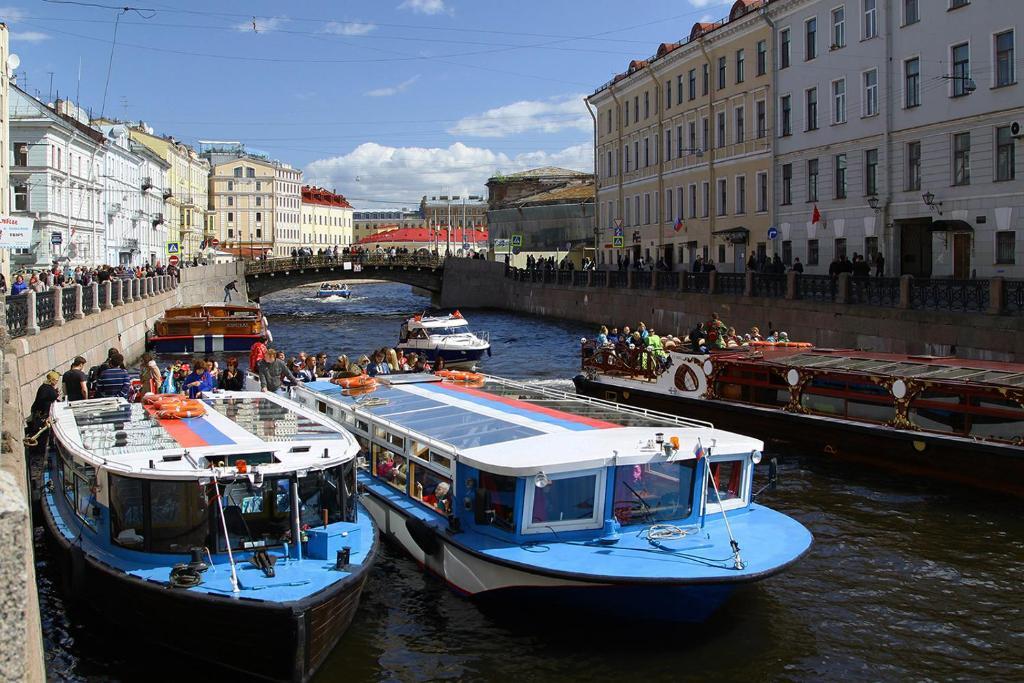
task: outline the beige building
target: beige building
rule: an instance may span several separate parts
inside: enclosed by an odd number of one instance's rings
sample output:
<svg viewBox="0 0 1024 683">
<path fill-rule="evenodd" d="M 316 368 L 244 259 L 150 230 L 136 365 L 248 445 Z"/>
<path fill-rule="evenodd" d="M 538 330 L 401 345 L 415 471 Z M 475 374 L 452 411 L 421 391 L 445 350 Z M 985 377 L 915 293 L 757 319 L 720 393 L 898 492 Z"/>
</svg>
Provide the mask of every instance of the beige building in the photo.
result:
<svg viewBox="0 0 1024 683">
<path fill-rule="evenodd" d="M 300 246 L 301 172 L 280 163 L 252 156 L 242 156 L 228 159 L 216 164 L 209 175 L 209 203 L 211 215 L 211 234 L 219 239 L 221 246 L 247 257 L 256 256 L 266 253 L 272 256 L 289 256 L 293 248 Z"/>
<path fill-rule="evenodd" d="M 301 192 L 301 244 L 314 250 L 337 247 L 342 249 L 354 243 L 353 208 L 344 196 L 324 188 L 312 186 L 303 186 Z"/>
<path fill-rule="evenodd" d="M 0 189 L 0 215 L 10 215 L 10 157 L 9 144 L 10 133 L 8 109 L 9 91 L 8 57 L 9 53 L 9 32 L 6 24 L 0 22 Z M 8 283 L 9 288 L 11 279 L 9 249 L 0 249 L 0 272 Z"/>
<path fill-rule="evenodd" d="M 697 255 L 714 261 L 719 271 L 740 272 L 751 250 L 764 250 L 772 217 L 770 170 L 772 166 L 771 30 L 761 11 L 763 0 L 737 0 L 728 17 L 713 23 L 695 23 L 688 37 L 676 43 L 663 43 L 652 58 L 630 62 L 629 68 L 587 98 L 596 110 L 595 161 L 599 236 L 599 263 L 614 265 L 621 258 L 654 262 L 663 259 L 673 270 L 691 269 Z M 613 229 L 621 220 L 623 247 L 616 248 Z"/>
</svg>

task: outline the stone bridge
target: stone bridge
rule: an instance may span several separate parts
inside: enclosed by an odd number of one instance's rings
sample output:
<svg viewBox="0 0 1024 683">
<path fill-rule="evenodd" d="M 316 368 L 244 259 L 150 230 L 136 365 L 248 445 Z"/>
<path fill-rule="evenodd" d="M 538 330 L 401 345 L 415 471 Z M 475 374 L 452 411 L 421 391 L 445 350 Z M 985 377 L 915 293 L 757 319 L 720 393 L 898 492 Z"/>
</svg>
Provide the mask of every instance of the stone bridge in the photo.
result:
<svg viewBox="0 0 1024 683">
<path fill-rule="evenodd" d="M 247 261 L 245 265 L 245 278 L 250 300 L 259 301 L 262 296 L 294 287 L 330 281 L 357 279 L 387 280 L 411 285 L 439 295 L 442 288 L 444 264 L 444 257 L 429 255 L 406 255 L 391 257 L 381 254 L 339 255 L 337 259 L 328 256 L 292 257 Z"/>
</svg>

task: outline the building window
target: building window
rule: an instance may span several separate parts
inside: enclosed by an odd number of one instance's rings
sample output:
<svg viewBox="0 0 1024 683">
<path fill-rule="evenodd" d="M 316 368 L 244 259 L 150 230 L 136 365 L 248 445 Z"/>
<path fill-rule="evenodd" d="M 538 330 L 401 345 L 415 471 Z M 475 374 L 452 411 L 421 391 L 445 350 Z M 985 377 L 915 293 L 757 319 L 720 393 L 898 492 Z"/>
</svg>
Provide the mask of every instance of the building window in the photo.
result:
<svg viewBox="0 0 1024 683">
<path fill-rule="evenodd" d="M 707 96 L 709 91 L 709 64 L 706 63 L 702 65 L 702 96 Z"/>
<path fill-rule="evenodd" d="M 708 181 L 704 181 L 702 184 L 702 198 L 703 202 L 702 211 L 702 217 L 708 217 L 710 208 L 710 189 Z"/>
<path fill-rule="evenodd" d="M 878 251 L 878 237 L 865 237 L 864 255 L 869 264 L 874 262 Z"/>
<path fill-rule="evenodd" d="M 666 105 L 666 109 L 670 109 L 672 105 L 672 84 L 671 80 L 667 80 L 665 83 Z"/>
<path fill-rule="evenodd" d="M 726 136 L 726 114 L 724 111 L 717 114 L 717 137 L 718 147 L 725 147 L 727 143 Z"/>
<path fill-rule="evenodd" d="M 864 116 L 872 116 L 878 114 L 878 101 L 877 70 L 874 69 L 863 73 L 864 93 Z"/>
<path fill-rule="evenodd" d="M 639 170 L 640 166 L 640 159 L 639 140 L 634 140 L 633 153 L 635 166 L 635 170 Z"/>
<path fill-rule="evenodd" d="M 742 143 L 745 139 L 745 132 L 744 107 L 740 106 L 735 109 L 735 132 L 734 137 L 736 143 Z"/>
<path fill-rule="evenodd" d="M 970 185 L 970 132 L 956 134 L 953 137 L 953 185 Z"/>
<path fill-rule="evenodd" d="M 255 200 L 255 206 L 262 206 L 262 198 L 260 197 L 256 197 Z"/>
<path fill-rule="evenodd" d="M 256 212 L 255 215 L 255 222 L 258 224 L 262 222 L 262 213 L 260 212 Z"/>
<path fill-rule="evenodd" d="M 969 46 L 966 42 L 951 48 L 952 67 L 952 96 L 957 97 L 969 94 L 967 84 L 970 77 Z"/>
<path fill-rule="evenodd" d="M 634 96 L 634 121 L 638 123 L 640 118 L 639 111 L 640 111 L 639 106 L 639 96 Z"/>
<path fill-rule="evenodd" d="M 671 161 L 671 136 L 672 132 L 670 128 L 665 131 L 664 156 L 664 161 Z"/>
<path fill-rule="evenodd" d="M 614 175 L 614 171 L 612 161 L 612 153 L 609 149 L 606 153 L 606 176 L 610 177 Z"/>
<path fill-rule="evenodd" d="M 651 220 L 651 210 L 650 195 L 646 193 L 643 195 L 644 201 L 644 215 L 643 224 L 650 224 Z"/>
<path fill-rule="evenodd" d="M 786 205 L 790 205 L 792 202 L 792 164 L 784 164 L 781 168 L 782 173 L 781 184 L 782 182 L 781 200 L 781 204 Z"/>
<path fill-rule="evenodd" d="M 249 178 L 255 178 L 255 169 L 251 167 L 246 167 L 246 177 Z"/>
<path fill-rule="evenodd" d="M 805 61 L 813 60 L 816 56 L 816 18 L 813 17 L 805 21 Z"/>
<path fill-rule="evenodd" d="M 904 61 L 905 96 L 905 107 L 909 108 L 919 106 L 920 104 L 920 62 L 919 58 L 915 57 Z"/>
<path fill-rule="evenodd" d="M 682 157 L 683 153 L 684 146 L 683 141 L 683 129 L 682 125 L 676 127 L 677 156 L 677 158 Z"/>
<path fill-rule="evenodd" d="M 919 22 L 919 0 L 903 0 L 903 25 L 905 26 Z"/>
<path fill-rule="evenodd" d="M 780 40 L 779 69 L 790 67 L 790 29 L 787 28 L 780 31 Z"/>
<path fill-rule="evenodd" d="M 645 119 L 649 118 L 650 110 L 650 104 L 649 91 L 645 91 L 644 96 L 644 117 Z"/>
<path fill-rule="evenodd" d="M 757 212 L 766 212 L 768 208 L 768 177 L 766 172 L 759 172 L 757 175 Z"/>
<path fill-rule="evenodd" d="M 816 130 L 818 126 L 817 95 L 817 89 L 814 87 L 807 90 L 805 94 L 806 102 L 806 130 Z"/>
<path fill-rule="evenodd" d="M 644 137 L 644 166 L 646 167 L 650 165 L 650 149 L 649 138 Z"/>
<path fill-rule="evenodd" d="M 1015 264 L 1015 231 L 996 231 L 996 264 Z"/>
<path fill-rule="evenodd" d="M 760 139 L 766 137 L 766 101 L 760 100 L 755 103 L 756 117 L 756 137 Z"/>
<path fill-rule="evenodd" d="M 630 112 L 628 101 L 627 101 L 624 107 L 625 116 L 624 119 L 624 127 L 628 127 L 630 122 L 629 110 Z"/>
<path fill-rule="evenodd" d="M 736 194 L 735 203 L 735 214 L 740 215 L 745 214 L 745 176 L 736 176 L 736 183 L 735 190 Z"/>
<path fill-rule="evenodd" d="M 877 23 L 876 0 L 863 0 L 863 38 L 866 39 L 874 38 L 877 34 Z"/>
<path fill-rule="evenodd" d="M 846 173 L 846 154 L 839 154 L 834 157 L 835 177 L 835 199 L 841 199 L 846 198 L 847 194 Z"/>
<path fill-rule="evenodd" d="M 706 150 L 710 149 L 709 138 L 709 122 L 707 117 L 702 118 L 702 149 Z"/>
<path fill-rule="evenodd" d="M 256 181 L 255 186 L 256 191 L 261 191 L 262 187 L 262 185 L 261 181 Z"/>
<path fill-rule="evenodd" d="M 841 124 L 846 122 L 846 88 L 845 79 L 839 79 L 832 82 L 832 90 L 833 110 L 832 115 L 833 124 Z"/>
<path fill-rule="evenodd" d="M 792 266 L 792 241 L 788 240 L 784 240 L 782 243 L 782 258 L 783 264 L 787 267 Z"/>
<path fill-rule="evenodd" d="M 696 69 L 690 69 L 688 73 L 688 99 L 692 101 L 696 98 Z"/>
<path fill-rule="evenodd" d="M 673 221 L 674 217 L 673 204 L 673 193 L 670 189 L 665 192 L 665 214 L 668 221 Z"/>
<path fill-rule="evenodd" d="M 845 30 L 845 7 L 841 6 L 832 10 L 831 14 L 832 22 L 832 42 L 831 49 L 837 49 L 841 48 L 846 45 Z"/>
<path fill-rule="evenodd" d="M 612 133 L 612 110 L 608 109 L 606 113 L 606 133 Z"/>
<path fill-rule="evenodd" d="M 691 184 L 689 187 L 689 218 L 696 218 L 697 214 L 697 188 L 695 184 Z"/>
<path fill-rule="evenodd" d="M 627 174 L 630 170 L 630 151 L 629 146 L 627 143 L 624 147 L 624 170 Z"/>
<path fill-rule="evenodd" d="M 877 195 L 878 191 L 877 184 L 878 149 L 870 149 L 865 151 L 865 194 L 869 196 Z"/>
<path fill-rule="evenodd" d="M 640 225 L 641 220 L 640 205 L 640 196 L 636 195 L 634 198 L 634 225 Z"/>
<path fill-rule="evenodd" d="M 684 100 L 684 84 L 683 75 L 681 74 L 677 76 L 676 99 L 676 104 L 682 104 Z"/>
<path fill-rule="evenodd" d="M 815 266 L 819 264 L 819 240 L 815 239 L 809 239 L 808 242 L 807 265 L 811 266 Z"/>
<path fill-rule="evenodd" d="M 234 213 L 232 212 L 228 212 L 227 215 L 227 221 L 229 224 L 233 223 L 234 219 Z"/>
<path fill-rule="evenodd" d="M 834 258 L 838 260 L 845 260 L 847 252 L 846 247 L 846 238 L 834 238 Z"/>
<path fill-rule="evenodd" d="M 234 204 L 234 197 L 232 196 L 228 196 L 227 199 L 227 206 L 233 206 Z"/>
<path fill-rule="evenodd" d="M 1011 133 L 1010 126 L 996 128 L 996 181 L 1006 181 L 1015 179 L 1015 140 Z"/>
<path fill-rule="evenodd" d="M 727 179 L 718 179 L 718 197 L 717 216 L 723 216 L 727 215 Z"/>
<path fill-rule="evenodd" d="M 792 113 L 791 108 L 791 95 L 785 95 L 780 97 L 780 136 L 787 136 L 791 134 Z"/>
<path fill-rule="evenodd" d="M 967 6 L 970 2 L 970 0 L 950 0 L 950 9 L 955 9 Z"/>
<path fill-rule="evenodd" d="M 1014 34 L 1013 30 L 1008 30 L 995 36 L 996 72 L 996 87 L 1013 84 L 1015 79 L 1014 58 Z"/>
<path fill-rule="evenodd" d="M 744 82 L 745 75 L 744 71 L 745 63 L 744 49 L 738 49 L 735 54 L 735 59 L 736 83 L 738 84 Z"/>
<path fill-rule="evenodd" d="M 27 184 L 14 185 L 14 209 L 17 211 L 29 211 L 29 196 Z"/>
<path fill-rule="evenodd" d="M 233 173 L 234 177 L 239 178 L 243 177 L 243 171 L 242 167 L 237 167 L 233 169 Z"/>
<path fill-rule="evenodd" d="M 725 56 L 720 56 L 718 62 L 718 90 L 723 90 L 726 86 L 726 79 L 727 61 Z"/>
<path fill-rule="evenodd" d="M 697 148 L 696 133 L 696 122 L 689 122 L 689 153 L 694 153 Z"/>
<path fill-rule="evenodd" d="M 767 66 L 767 45 L 765 39 L 757 42 L 757 75 L 761 76 L 766 74 Z"/>
<path fill-rule="evenodd" d="M 906 191 L 918 191 L 921 187 L 921 144 L 918 140 L 907 144 L 906 149 L 907 160 L 906 165 L 907 169 L 906 186 Z"/>
<path fill-rule="evenodd" d="M 807 202 L 814 202 L 818 200 L 818 184 L 819 164 L 817 159 L 809 159 L 807 162 Z"/>
</svg>

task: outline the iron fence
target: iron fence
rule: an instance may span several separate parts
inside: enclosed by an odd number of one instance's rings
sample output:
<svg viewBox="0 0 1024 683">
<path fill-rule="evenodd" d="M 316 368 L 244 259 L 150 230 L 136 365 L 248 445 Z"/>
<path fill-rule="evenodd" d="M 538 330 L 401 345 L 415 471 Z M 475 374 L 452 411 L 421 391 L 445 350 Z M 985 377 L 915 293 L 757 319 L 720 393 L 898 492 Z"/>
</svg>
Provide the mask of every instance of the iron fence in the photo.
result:
<svg viewBox="0 0 1024 683">
<path fill-rule="evenodd" d="M 61 309 L 63 317 L 66 321 L 75 317 L 77 300 L 75 285 L 68 287 L 64 287 L 61 292 Z"/>
<path fill-rule="evenodd" d="M 989 306 L 990 280 L 966 280 L 916 279 L 911 280 L 911 293 L 910 300 L 911 308 L 926 309 L 972 311 L 985 311 Z"/>
<path fill-rule="evenodd" d="M 6 321 L 8 332 L 11 337 L 19 337 L 25 335 L 28 321 L 28 297 L 25 293 L 6 297 Z"/>
<path fill-rule="evenodd" d="M 745 293 L 746 273 L 724 273 L 718 272 L 716 275 L 716 288 L 718 293 L 734 295 L 742 295 Z"/>
<path fill-rule="evenodd" d="M 606 271 L 592 271 L 591 285 L 595 287 L 606 287 L 608 282 L 608 277 L 609 273 Z"/>
<path fill-rule="evenodd" d="M 850 285 L 848 303 L 891 307 L 898 306 L 900 301 L 900 278 L 886 278 L 854 277 L 849 279 Z"/>
<path fill-rule="evenodd" d="M 54 325 L 56 314 L 54 291 L 41 292 L 36 295 L 36 325 L 41 329 L 48 328 Z"/>
<path fill-rule="evenodd" d="M 837 287 L 837 279 L 827 275 L 812 275 L 798 274 L 796 278 L 796 298 L 805 300 L 824 301 L 833 301 L 836 299 Z"/>
<path fill-rule="evenodd" d="M 651 283 L 652 273 L 648 271 L 635 271 L 633 277 L 633 287 L 639 289 L 651 289 Z"/>
<path fill-rule="evenodd" d="M 774 274 L 762 273 L 754 273 L 752 281 L 752 295 L 756 297 L 774 297 L 778 298 L 785 297 L 787 286 L 787 279 L 785 274 L 773 273 Z"/>
<path fill-rule="evenodd" d="M 682 276 L 684 283 L 684 291 L 695 293 L 709 293 L 710 281 L 709 273 L 705 272 L 695 273 L 683 272 Z"/>
<path fill-rule="evenodd" d="M 557 283 L 561 285 L 573 285 L 573 279 L 574 271 L 560 270 L 561 271 L 556 271 L 557 275 Z"/>
<path fill-rule="evenodd" d="M 1004 283 L 1005 308 L 1007 312 L 1017 314 L 1024 314 L 1024 280 L 1017 279 L 1015 280 L 1005 280 Z"/>
<path fill-rule="evenodd" d="M 587 286 L 588 282 L 588 271 L 573 271 L 572 276 L 572 282 L 573 286 Z"/>
<path fill-rule="evenodd" d="M 666 271 L 657 273 L 657 278 L 656 289 L 663 291 L 673 291 L 678 289 L 679 285 L 679 279 L 680 273 L 675 271 Z"/>
<path fill-rule="evenodd" d="M 608 286 L 614 288 L 624 288 L 627 284 L 627 275 L 625 271 L 608 271 Z"/>
<path fill-rule="evenodd" d="M 393 256 L 375 253 L 353 254 L 344 255 L 339 254 L 336 259 L 333 255 L 284 257 L 246 261 L 246 274 L 258 274 L 292 270 L 296 268 L 338 267 L 346 262 L 368 266 L 400 266 L 437 268 L 443 266 L 444 256 L 430 254 L 405 254 Z"/>
<path fill-rule="evenodd" d="M 88 315 L 95 306 L 94 289 L 91 284 L 84 287 L 82 292 L 83 296 L 82 300 L 83 306 L 83 312 Z"/>
</svg>

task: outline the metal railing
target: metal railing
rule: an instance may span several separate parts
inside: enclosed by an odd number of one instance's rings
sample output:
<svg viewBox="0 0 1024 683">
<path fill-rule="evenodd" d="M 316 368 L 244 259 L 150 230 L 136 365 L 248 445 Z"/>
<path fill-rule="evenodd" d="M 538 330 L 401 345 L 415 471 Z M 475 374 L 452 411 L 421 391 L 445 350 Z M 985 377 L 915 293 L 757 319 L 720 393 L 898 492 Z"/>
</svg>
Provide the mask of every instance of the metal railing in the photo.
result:
<svg viewBox="0 0 1024 683">
<path fill-rule="evenodd" d="M 683 272 L 681 276 L 684 282 L 683 291 L 695 293 L 708 293 L 710 289 L 710 274 L 706 272 L 695 273 Z"/>
<path fill-rule="evenodd" d="M 36 324 L 41 329 L 47 328 L 53 326 L 55 322 L 56 314 L 54 295 L 52 291 L 37 293 L 36 298 Z"/>
<path fill-rule="evenodd" d="M 745 293 L 746 273 L 730 273 L 716 272 L 716 285 L 717 293 L 735 295 L 742 295 Z"/>
<path fill-rule="evenodd" d="M 826 275 L 816 275 L 798 274 L 796 278 L 796 298 L 804 300 L 821 301 L 835 301 L 838 287 L 836 278 Z"/>
<path fill-rule="evenodd" d="M 780 298 L 786 297 L 787 281 L 786 274 L 775 273 L 771 274 L 765 273 L 754 273 L 752 280 L 752 296 Z"/>
<path fill-rule="evenodd" d="M 1024 314 L 1024 280 L 1016 279 L 1004 281 L 1004 302 L 1007 312 L 1019 314 Z"/>
<path fill-rule="evenodd" d="M 990 280 L 960 280 L 918 279 L 911 280 L 911 291 L 910 300 L 911 308 L 922 309 L 972 311 L 984 311 L 989 307 Z"/>
<path fill-rule="evenodd" d="M 561 285 L 573 285 L 573 277 L 574 271 L 562 270 L 557 271 L 557 283 Z"/>
<path fill-rule="evenodd" d="M 849 303 L 891 307 L 899 306 L 900 300 L 900 279 L 888 277 L 853 277 L 849 279 L 850 285 L 847 302 Z"/>
<path fill-rule="evenodd" d="M 591 276 L 591 286 L 598 287 L 606 287 L 608 282 L 608 271 L 592 271 Z"/>
<path fill-rule="evenodd" d="M 68 320 L 75 317 L 77 304 L 76 287 L 73 286 L 69 287 L 64 287 L 61 292 L 61 308 L 63 319 Z"/>
<path fill-rule="evenodd" d="M 82 295 L 83 293 L 82 304 L 83 311 L 87 316 L 96 304 L 94 297 L 94 289 L 91 284 L 83 287 Z"/>
<path fill-rule="evenodd" d="M 679 285 L 680 273 L 675 271 L 665 271 L 657 273 L 656 289 L 663 291 L 674 291 L 678 289 Z"/>
<path fill-rule="evenodd" d="M 11 337 L 19 337 L 25 335 L 28 322 L 28 296 L 23 294 L 12 296 L 6 296 L 6 320 L 8 332 Z"/>
<path fill-rule="evenodd" d="M 649 271 L 635 271 L 633 275 L 633 287 L 639 289 L 651 289 L 651 283 L 652 273 Z"/>
<path fill-rule="evenodd" d="M 623 271 L 608 271 L 608 286 L 614 288 L 623 288 L 627 286 L 627 273 Z"/>
<path fill-rule="evenodd" d="M 573 271 L 572 278 L 572 284 L 575 286 L 587 286 L 588 271 Z"/>
</svg>

